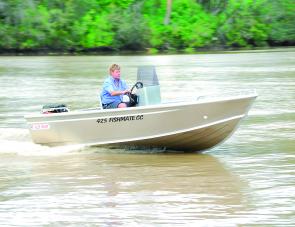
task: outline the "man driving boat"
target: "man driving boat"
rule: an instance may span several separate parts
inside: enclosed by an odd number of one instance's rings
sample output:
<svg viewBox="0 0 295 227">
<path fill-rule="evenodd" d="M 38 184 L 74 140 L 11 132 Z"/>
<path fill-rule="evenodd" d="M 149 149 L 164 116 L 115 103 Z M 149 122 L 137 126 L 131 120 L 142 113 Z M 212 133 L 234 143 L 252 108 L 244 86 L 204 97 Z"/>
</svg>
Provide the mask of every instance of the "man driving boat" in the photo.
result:
<svg viewBox="0 0 295 227">
<path fill-rule="evenodd" d="M 127 85 L 125 81 L 121 79 L 120 68 L 120 66 L 116 64 L 112 64 L 109 69 L 109 72 L 110 76 L 105 80 L 103 84 L 103 88 L 101 94 L 101 99 L 102 105 L 104 109 L 121 108 L 125 108 L 127 107 L 127 103 L 123 102 L 123 95 L 130 93 L 130 92 Z"/>
</svg>

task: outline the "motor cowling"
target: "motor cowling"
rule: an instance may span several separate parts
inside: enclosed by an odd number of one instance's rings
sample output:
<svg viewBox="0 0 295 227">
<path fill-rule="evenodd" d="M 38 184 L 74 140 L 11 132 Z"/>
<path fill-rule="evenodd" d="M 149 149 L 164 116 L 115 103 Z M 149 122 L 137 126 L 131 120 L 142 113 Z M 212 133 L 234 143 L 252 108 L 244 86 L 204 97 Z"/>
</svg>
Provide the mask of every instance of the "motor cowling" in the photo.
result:
<svg viewBox="0 0 295 227">
<path fill-rule="evenodd" d="M 58 113 L 69 112 L 69 110 L 67 106 L 68 105 L 62 104 L 47 104 L 43 106 L 41 112 L 43 114 Z"/>
</svg>

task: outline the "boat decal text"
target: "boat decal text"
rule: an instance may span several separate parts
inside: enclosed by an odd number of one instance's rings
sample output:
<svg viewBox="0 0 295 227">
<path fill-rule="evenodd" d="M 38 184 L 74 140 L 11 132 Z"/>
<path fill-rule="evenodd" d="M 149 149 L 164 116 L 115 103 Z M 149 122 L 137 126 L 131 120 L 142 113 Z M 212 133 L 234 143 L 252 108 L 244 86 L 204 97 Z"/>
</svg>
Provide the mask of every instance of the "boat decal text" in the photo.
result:
<svg viewBox="0 0 295 227">
<path fill-rule="evenodd" d="M 138 115 L 134 116 L 123 116 L 117 117 L 103 118 L 97 119 L 97 123 L 101 123 L 114 122 L 119 122 L 130 121 L 143 120 L 143 115 Z"/>
<path fill-rule="evenodd" d="M 32 130 L 43 130 L 50 129 L 50 125 L 46 123 L 35 123 L 37 124 L 32 124 L 31 127 Z"/>
</svg>

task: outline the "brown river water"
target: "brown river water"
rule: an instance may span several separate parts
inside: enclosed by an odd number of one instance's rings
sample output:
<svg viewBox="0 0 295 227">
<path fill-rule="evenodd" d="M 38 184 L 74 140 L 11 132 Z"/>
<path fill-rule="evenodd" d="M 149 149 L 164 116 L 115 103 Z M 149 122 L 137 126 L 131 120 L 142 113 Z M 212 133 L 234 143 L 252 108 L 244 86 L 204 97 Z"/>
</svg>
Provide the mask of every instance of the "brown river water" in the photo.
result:
<svg viewBox="0 0 295 227">
<path fill-rule="evenodd" d="M 74 56 L 0 57 L 0 226 L 253 226 L 295 226 L 295 48 L 251 51 L 185 55 L 130 56 Z M 135 82 L 137 67 L 141 65 L 156 65 L 163 99 L 188 98 L 212 94 L 223 94 L 251 89 L 255 89 L 259 95 L 251 109 L 248 117 L 243 120 L 238 129 L 227 141 L 203 154 L 170 153 L 160 150 L 110 149 L 77 145 L 54 147 L 43 146 L 32 143 L 23 115 L 39 111 L 44 103 L 67 103 L 71 109 L 98 107 L 98 94 L 103 81 L 107 74 L 107 67 L 113 63 L 119 63 L 122 68 L 122 76 L 130 86 Z"/>
</svg>

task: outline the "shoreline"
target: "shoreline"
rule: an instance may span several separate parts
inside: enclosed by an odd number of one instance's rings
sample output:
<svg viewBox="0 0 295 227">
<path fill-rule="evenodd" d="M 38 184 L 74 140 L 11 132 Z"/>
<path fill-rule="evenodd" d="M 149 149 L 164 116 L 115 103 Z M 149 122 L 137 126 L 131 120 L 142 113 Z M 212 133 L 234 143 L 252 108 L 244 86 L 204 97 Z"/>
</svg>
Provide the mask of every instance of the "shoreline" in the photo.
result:
<svg viewBox="0 0 295 227">
<path fill-rule="evenodd" d="M 0 50 L 0 56 L 60 56 L 109 56 L 132 55 L 182 55 L 205 54 L 228 53 L 241 53 L 246 52 L 244 53 L 255 52 L 274 52 L 287 51 L 289 50 L 294 52 L 295 46 L 273 46 L 271 47 L 233 48 L 201 48 L 198 50 L 191 51 L 179 50 L 169 50 L 153 52 L 148 49 L 147 50 L 137 51 L 123 50 L 119 51 L 111 50 L 82 50 L 78 51 L 70 50 L 60 50 L 40 49 L 20 51 L 18 50 Z"/>
</svg>

